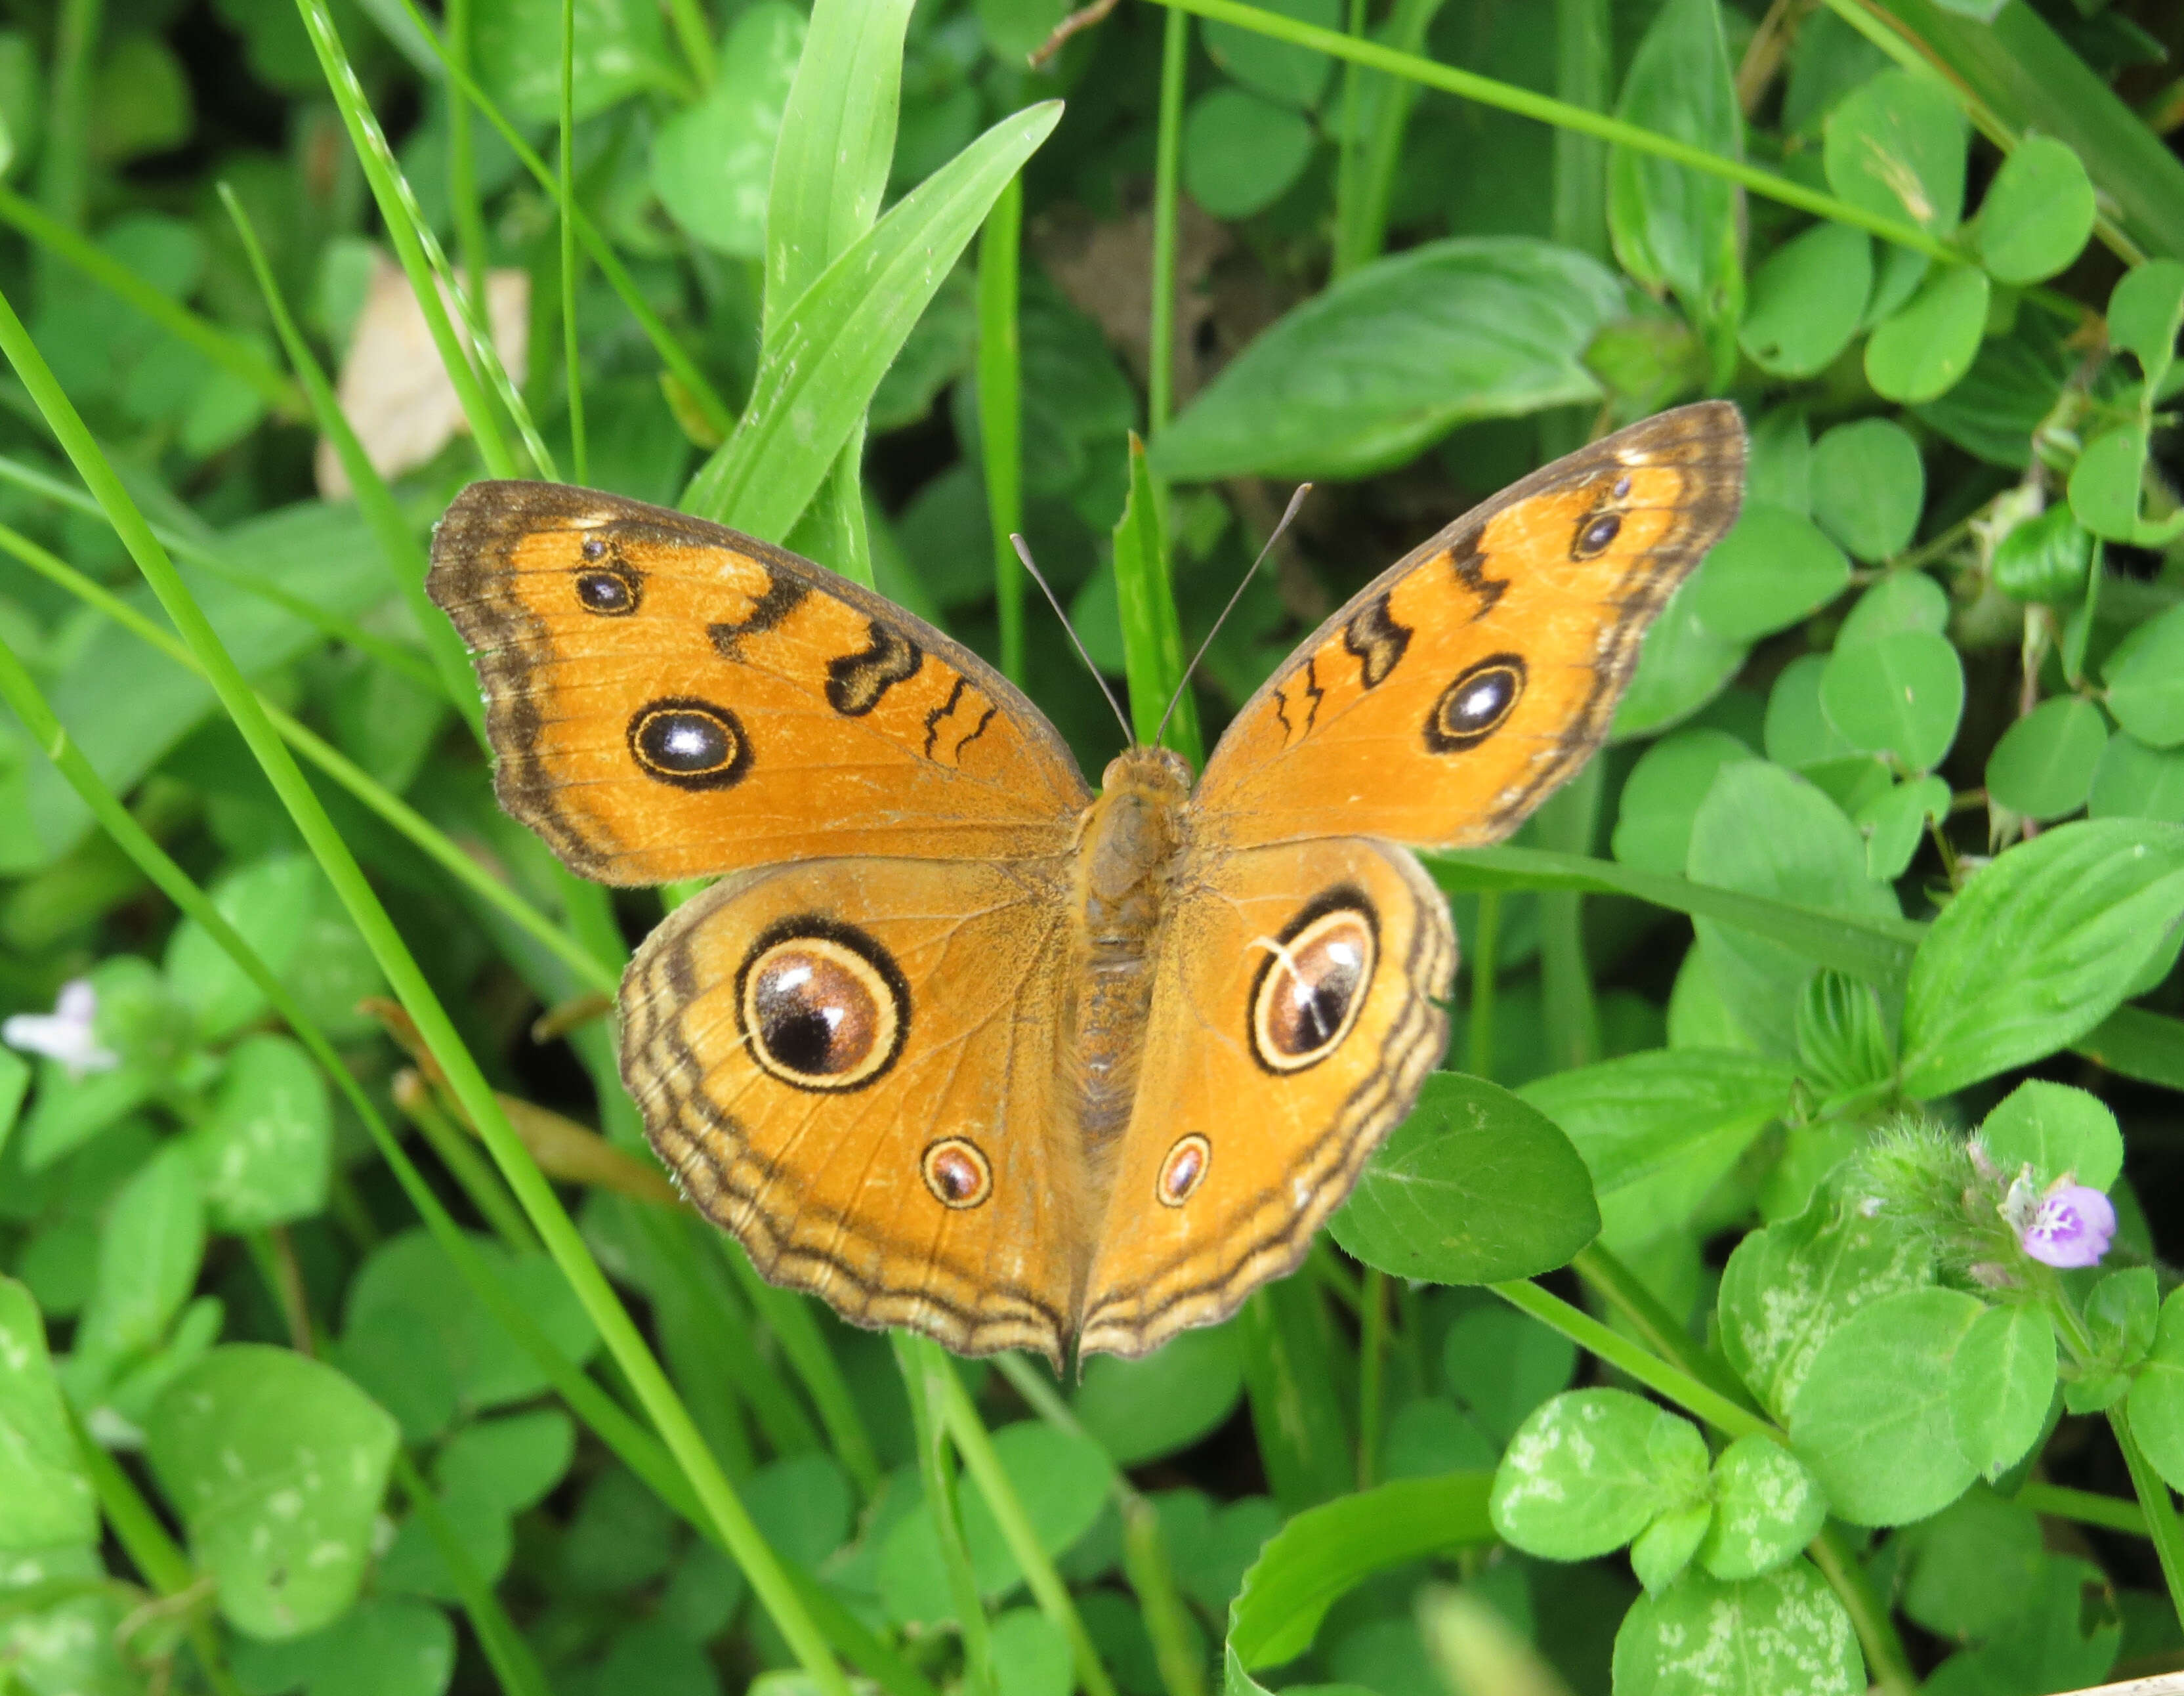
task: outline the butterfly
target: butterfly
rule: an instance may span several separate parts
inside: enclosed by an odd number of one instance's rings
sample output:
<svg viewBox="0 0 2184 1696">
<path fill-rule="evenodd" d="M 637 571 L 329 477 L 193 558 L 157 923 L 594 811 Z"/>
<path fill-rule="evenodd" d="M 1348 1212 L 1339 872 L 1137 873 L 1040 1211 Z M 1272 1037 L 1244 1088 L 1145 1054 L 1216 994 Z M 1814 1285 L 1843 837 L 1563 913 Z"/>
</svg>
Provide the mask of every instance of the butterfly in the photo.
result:
<svg viewBox="0 0 2184 1696">
<path fill-rule="evenodd" d="M 1649 418 L 1535 472 L 1418 546 L 1316 630 L 1240 708 L 1197 780 L 1173 751 L 1132 745 L 1089 789 L 1061 737 L 1022 693 L 965 647 L 876 594 L 775 546 L 678 513 L 582 488 L 504 480 L 467 487 L 436 529 L 428 589 L 471 647 L 486 696 L 499 801 L 581 875 L 617 885 L 711 878 L 636 951 L 620 990 L 621 1069 L 655 1147 L 690 1202 L 735 1236 L 770 1280 L 820 1295 L 851 1322 L 922 1331 L 958 1353 L 1145 1353 L 1184 1329 L 1220 1321 L 1258 1286 L 1293 1269 L 1443 1055 L 1457 945 L 1446 901 L 1405 844 L 1456 849 L 1502 839 L 1601 745 L 1649 622 L 1734 519 L 1741 496 L 1746 433 L 1733 405 L 1709 401 Z"/>
</svg>

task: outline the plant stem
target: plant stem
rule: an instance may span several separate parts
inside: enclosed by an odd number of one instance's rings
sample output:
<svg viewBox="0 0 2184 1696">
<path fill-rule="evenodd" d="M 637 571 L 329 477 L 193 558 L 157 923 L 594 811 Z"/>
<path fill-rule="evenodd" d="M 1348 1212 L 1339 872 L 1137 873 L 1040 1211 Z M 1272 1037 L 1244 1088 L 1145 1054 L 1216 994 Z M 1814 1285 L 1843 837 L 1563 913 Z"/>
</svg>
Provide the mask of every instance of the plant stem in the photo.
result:
<svg viewBox="0 0 2184 1696">
<path fill-rule="evenodd" d="M 1469 962 L 1470 988 L 1466 1068 L 1472 1075 L 1490 1080 L 1494 1069 L 1495 1017 L 1497 983 L 1497 947 L 1502 897 L 1500 890 L 1488 890 L 1476 896 L 1477 921 Z"/>
<path fill-rule="evenodd" d="M 2172 1605 L 2181 1624 L 2184 1624 L 2184 1526 L 2180 1523 L 2174 1499 L 2165 1481 L 2146 1457 L 2131 1428 L 2127 1409 L 2120 1403 L 2108 1409 L 2109 1422 L 2125 1459 L 2144 1516 L 2147 1530 L 2154 1544 Z"/>
<path fill-rule="evenodd" d="M 440 1553 L 482 1651 L 505 1696 L 549 1696 L 549 1686 L 535 1654 L 500 1605 L 498 1597 L 471 1560 L 451 1517 L 405 1450 L 397 1447 L 393 1458 L 393 1473 L 416 1517 Z"/>
<path fill-rule="evenodd" d="M 1869 1675 L 1875 1688 L 1891 1696 L 1911 1696 L 1919 1685 L 1884 1603 L 1875 1593 L 1866 1573 L 1836 1526 L 1829 1526 L 1806 1549 L 1845 1608 L 1865 1654 Z"/>
<path fill-rule="evenodd" d="M 1157 435 L 1171 418 L 1173 401 L 1175 296 L 1179 198 L 1181 131 L 1189 46 L 1189 20 L 1179 9 L 1171 9 L 1165 20 L 1156 134 L 1151 265 L 1151 301 L 1149 327 L 1148 435 Z"/>
<path fill-rule="evenodd" d="M 1618 1258 L 1596 1240 L 1574 1257 L 1570 1267 L 1624 1316 L 1652 1348 L 1696 1379 L 1712 1386 L 1725 1397 L 1756 1414 L 1758 1410 L 1746 1388 L 1722 1363 L 1708 1352 Z"/>
<path fill-rule="evenodd" d="M 2098 1493 L 2036 1481 L 2022 1484 L 2014 1499 L 2020 1504 L 2045 1516 L 2064 1519 L 2126 1533 L 2150 1537 L 2152 1534 L 2143 1509 L 2132 1502 Z"/>
<path fill-rule="evenodd" d="M 1552 231 L 1557 243 L 1604 260 L 1610 255 L 1606 217 L 1606 148 L 1599 140 L 1571 127 L 1560 127 L 1554 138 Z M 1608 0 L 1556 0 L 1557 92 L 1571 106 L 1602 113 L 1608 107 L 1612 25 Z"/>
<path fill-rule="evenodd" d="M 1382 1426 L 1385 1357 L 1389 1325 L 1388 1275 L 1377 1267 L 1367 1267 L 1363 1278 L 1359 1353 L 1359 1426 L 1357 1440 L 1357 1489 L 1370 1489 L 1377 1480 L 1378 1441 Z"/>
<path fill-rule="evenodd" d="M 977 271 L 978 331 L 977 387 L 983 466 L 994 562 L 995 597 L 999 616 L 1000 669 L 1009 679 L 1022 687 L 1025 683 L 1025 575 L 1009 538 L 1022 528 L 1021 352 L 1018 304 L 1022 187 L 1020 172 L 996 199 L 982 232 Z"/>
<path fill-rule="evenodd" d="M 990 1696 L 995 1688 L 989 1626 L 963 1533 L 953 1466 L 948 1446 L 948 1399 L 944 1381 L 953 1379 L 953 1370 L 945 1353 L 931 1340 L 898 1330 L 889 1335 L 910 1401 L 916 1437 L 917 1462 L 929 1515 L 937 1534 L 965 1649 L 964 1688 L 967 1696 Z"/>
<path fill-rule="evenodd" d="M 577 281 L 573 140 L 575 0 L 562 0 L 560 25 L 558 219 L 560 292 L 567 406 L 571 427 L 572 476 L 579 485 L 588 483 L 588 453 L 577 315 Z M 483 298 L 483 272 L 474 271 L 473 292 Z M 451 47 L 454 46 L 453 5 L 448 11 Z M 468 124 L 468 107 L 464 108 L 464 123 Z M 454 92 L 454 79 L 450 79 L 451 98 Z"/>
</svg>

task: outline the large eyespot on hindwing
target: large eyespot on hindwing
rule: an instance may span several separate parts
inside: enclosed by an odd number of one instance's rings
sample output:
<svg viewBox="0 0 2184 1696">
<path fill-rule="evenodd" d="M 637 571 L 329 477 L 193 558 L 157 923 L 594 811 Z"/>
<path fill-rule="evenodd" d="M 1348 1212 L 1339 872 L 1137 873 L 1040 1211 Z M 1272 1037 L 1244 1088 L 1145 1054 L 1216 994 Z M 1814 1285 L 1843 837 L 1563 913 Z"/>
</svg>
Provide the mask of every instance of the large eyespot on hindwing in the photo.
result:
<svg viewBox="0 0 2184 1696">
<path fill-rule="evenodd" d="M 750 743 L 736 716 L 727 708 L 697 698 L 671 697 L 656 700 L 638 709 L 630 722 L 627 737 L 633 760 L 646 776 L 677 787 L 694 789 L 725 789 L 740 781 L 749 771 L 753 757 Z"/>
<path fill-rule="evenodd" d="M 976 1144 L 962 1137 L 949 1137 L 931 1143 L 921 1157 L 921 1173 L 929 1191 L 942 1205 L 954 1211 L 972 1208 L 984 1202 L 994 1191 L 990 1163 Z"/>
<path fill-rule="evenodd" d="M 911 1012 L 907 984 L 890 953 L 862 930 L 814 914 L 782 920 L 760 934 L 737 974 L 735 1003 L 739 1028 L 755 1060 L 769 1075 L 799 1090 L 830 1094 L 861 1089 L 883 1075 L 899 1057 L 908 1034 Z"/>
<path fill-rule="evenodd" d="M 643 597 L 644 574 L 627 563 L 602 537 L 588 536 L 581 544 L 582 565 L 572 573 L 574 594 L 581 609 L 599 616 L 617 617 L 630 616 L 639 610 Z"/>
<path fill-rule="evenodd" d="M 1255 977 L 1247 1004 L 1248 1033 L 1252 1056 L 1263 1068 L 1277 1074 L 1295 1074 L 1318 1063 L 1339 1049 L 1354 1025 L 1373 981 L 1378 955 L 1377 914 L 1361 890 L 1343 885 L 1322 895 L 1302 910 L 1278 938 L 1264 943 L 1269 956 Z"/>
<path fill-rule="evenodd" d="M 1429 750 L 1439 754 L 1460 752 L 1479 745 L 1506 722 L 1524 692 L 1528 672 L 1521 656 L 1501 652 L 1475 663 L 1458 674 L 1437 699 L 1424 721 L 1424 739 Z"/>
</svg>

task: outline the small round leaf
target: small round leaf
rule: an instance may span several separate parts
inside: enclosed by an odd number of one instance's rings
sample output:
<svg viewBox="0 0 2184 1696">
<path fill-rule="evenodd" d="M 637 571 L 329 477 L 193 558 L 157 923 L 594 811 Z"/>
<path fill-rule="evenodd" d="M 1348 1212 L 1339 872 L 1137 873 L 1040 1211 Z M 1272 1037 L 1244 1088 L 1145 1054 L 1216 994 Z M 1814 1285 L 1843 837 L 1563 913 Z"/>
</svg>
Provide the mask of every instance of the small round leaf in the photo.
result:
<svg viewBox="0 0 2184 1696">
<path fill-rule="evenodd" d="M 2031 284 L 2056 275 L 2072 263 L 2091 235 L 2097 213 L 2094 190 L 2082 163 L 2070 147 L 2053 137 L 2033 136 L 2024 138 L 1999 170 L 1981 204 L 1976 231 L 1981 259 L 1987 271 L 1998 282 L 2015 285 Z"/>
<path fill-rule="evenodd" d="M 1210 91 L 1193 103 L 1185 120 L 1183 142 L 1184 182 L 1193 199 L 1217 218 L 1232 220 L 1249 217 L 1273 204 L 1295 181 L 1311 156 L 1316 140 L 1310 123 L 1295 111 L 1237 88 L 1223 86 Z"/>
<path fill-rule="evenodd" d="M 1990 755 L 1986 771 L 1986 785 L 1992 799 L 2012 811 L 2043 821 L 2063 817 L 2084 806 L 2090 794 L 2095 770 L 2107 745 L 2109 729 L 2098 706 L 2075 696 L 2048 700 L 2009 727 Z"/>
<path fill-rule="evenodd" d="M 1873 563 L 1889 559 L 1908 544 L 1914 533 L 1925 496 L 1924 469 L 1915 442 L 1901 427 L 1883 419 L 1866 419 L 1831 428 L 1815 443 L 1812 470 L 1814 518 L 1855 557 Z"/>
<path fill-rule="evenodd" d="M 1964 265 L 1942 269 L 1903 309 L 1874 330 L 1865 352 L 1865 371 L 1877 393 L 1906 404 L 1930 401 L 1949 391 L 1970 371 L 1985 333 L 1991 287 L 1986 273 Z"/>
<path fill-rule="evenodd" d="M 1830 722 L 1856 749 L 1892 756 L 1914 771 L 1928 772 L 1938 765 L 1953 741 L 1964 707 L 1964 687 L 1962 661 L 1945 638 L 1924 632 L 1908 632 L 1839 650 L 1831 656 L 1821 679 L 1821 701 Z"/>
</svg>

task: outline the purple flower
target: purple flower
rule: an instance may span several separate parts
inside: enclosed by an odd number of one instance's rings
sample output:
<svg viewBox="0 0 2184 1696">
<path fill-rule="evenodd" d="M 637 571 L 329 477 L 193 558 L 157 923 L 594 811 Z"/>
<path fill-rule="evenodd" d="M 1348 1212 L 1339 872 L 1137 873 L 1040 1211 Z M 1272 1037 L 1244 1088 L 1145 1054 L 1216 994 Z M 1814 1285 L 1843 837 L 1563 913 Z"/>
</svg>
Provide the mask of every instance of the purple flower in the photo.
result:
<svg viewBox="0 0 2184 1696">
<path fill-rule="evenodd" d="M 2115 1209 L 2108 1197 L 2099 1190 L 2066 1180 L 2049 1189 L 2018 1231 L 2019 1240 L 2028 1256 L 2049 1266 L 2065 1269 L 2089 1267 L 2098 1264 L 2108 1250 L 2117 1225 Z"/>
</svg>

